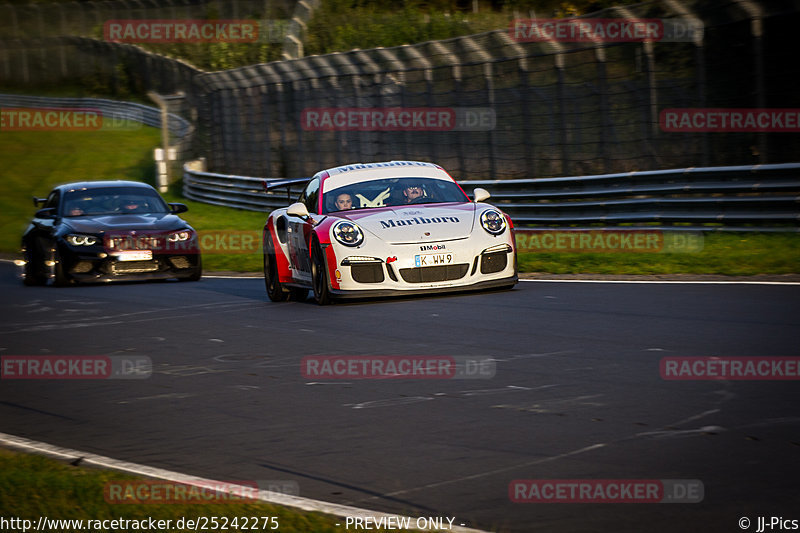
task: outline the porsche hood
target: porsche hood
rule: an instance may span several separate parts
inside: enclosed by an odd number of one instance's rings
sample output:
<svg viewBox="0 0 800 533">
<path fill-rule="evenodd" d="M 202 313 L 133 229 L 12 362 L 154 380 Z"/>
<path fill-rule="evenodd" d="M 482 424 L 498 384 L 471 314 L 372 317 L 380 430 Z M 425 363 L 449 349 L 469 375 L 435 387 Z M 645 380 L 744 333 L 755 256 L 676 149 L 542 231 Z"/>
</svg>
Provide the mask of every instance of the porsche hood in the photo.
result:
<svg viewBox="0 0 800 533">
<path fill-rule="evenodd" d="M 384 208 L 345 214 L 341 213 L 338 215 L 356 222 L 362 229 L 391 244 L 413 243 L 436 240 L 451 240 L 469 237 L 473 229 L 475 213 L 475 204 L 456 204 L 434 205 L 427 204 Z"/>
</svg>

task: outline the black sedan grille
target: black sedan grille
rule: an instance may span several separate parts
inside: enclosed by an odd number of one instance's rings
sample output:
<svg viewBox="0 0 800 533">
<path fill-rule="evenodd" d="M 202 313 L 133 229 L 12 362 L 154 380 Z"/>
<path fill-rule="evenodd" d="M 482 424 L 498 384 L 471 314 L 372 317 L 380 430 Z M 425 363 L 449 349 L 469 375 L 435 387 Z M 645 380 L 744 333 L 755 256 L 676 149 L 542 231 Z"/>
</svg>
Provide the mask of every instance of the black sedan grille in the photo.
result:
<svg viewBox="0 0 800 533">
<path fill-rule="evenodd" d="M 469 264 L 454 264 L 450 265 L 445 265 L 415 268 L 400 269 L 400 274 L 404 281 L 408 283 L 420 283 L 456 280 L 465 276 L 469 267 Z"/>
<path fill-rule="evenodd" d="M 132 261 L 130 262 L 116 262 L 111 265 L 111 270 L 113 274 L 123 274 L 144 273 L 157 271 L 159 268 L 158 262 L 154 261 Z"/>
<path fill-rule="evenodd" d="M 151 235 L 130 235 L 126 236 L 112 236 L 107 238 L 106 243 L 107 248 L 111 251 L 140 250 L 147 250 L 160 249 L 164 244 L 164 237 Z"/>
</svg>

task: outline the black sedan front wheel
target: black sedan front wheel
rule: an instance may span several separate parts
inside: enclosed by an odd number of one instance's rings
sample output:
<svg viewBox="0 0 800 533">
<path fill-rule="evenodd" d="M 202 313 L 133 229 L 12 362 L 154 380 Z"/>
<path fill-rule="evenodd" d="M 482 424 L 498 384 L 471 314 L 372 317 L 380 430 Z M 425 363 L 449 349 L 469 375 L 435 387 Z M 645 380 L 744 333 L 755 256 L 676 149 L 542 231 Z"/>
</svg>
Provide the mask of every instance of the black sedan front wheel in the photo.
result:
<svg viewBox="0 0 800 533">
<path fill-rule="evenodd" d="M 72 278 L 67 274 L 62 257 L 58 250 L 58 245 L 54 243 L 53 245 L 51 259 L 52 263 L 54 285 L 57 287 L 65 287 L 73 283 Z"/>
<path fill-rule="evenodd" d="M 202 261 L 200 257 L 198 257 L 197 265 L 190 275 L 185 277 L 179 277 L 178 279 L 179 281 L 190 282 L 199 281 L 202 277 Z"/>
<path fill-rule="evenodd" d="M 26 286 L 38 286 L 45 285 L 47 281 L 47 278 L 44 272 L 44 265 L 39 257 L 34 252 L 29 245 L 23 245 L 23 249 L 22 252 L 25 263 L 23 272 L 24 276 L 23 281 Z"/>
</svg>

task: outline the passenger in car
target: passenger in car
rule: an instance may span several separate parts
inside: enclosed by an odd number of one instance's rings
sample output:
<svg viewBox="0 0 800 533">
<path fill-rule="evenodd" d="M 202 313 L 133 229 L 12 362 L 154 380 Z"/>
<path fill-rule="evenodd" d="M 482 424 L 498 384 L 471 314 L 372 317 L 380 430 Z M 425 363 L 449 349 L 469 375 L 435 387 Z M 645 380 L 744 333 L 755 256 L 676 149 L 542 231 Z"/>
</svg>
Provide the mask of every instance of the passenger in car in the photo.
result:
<svg viewBox="0 0 800 533">
<path fill-rule="evenodd" d="M 336 196 L 335 203 L 337 210 L 345 210 L 352 209 L 353 205 L 352 196 L 347 193 L 342 193 Z"/>
</svg>

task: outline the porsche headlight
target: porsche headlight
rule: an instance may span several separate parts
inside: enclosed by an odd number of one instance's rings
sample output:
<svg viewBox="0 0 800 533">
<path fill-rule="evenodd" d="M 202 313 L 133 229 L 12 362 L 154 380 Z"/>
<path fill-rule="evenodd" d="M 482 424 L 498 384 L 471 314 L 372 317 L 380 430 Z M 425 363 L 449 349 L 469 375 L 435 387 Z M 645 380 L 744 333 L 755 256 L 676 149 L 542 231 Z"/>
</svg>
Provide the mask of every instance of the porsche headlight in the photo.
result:
<svg viewBox="0 0 800 533">
<path fill-rule="evenodd" d="M 90 246 L 95 244 L 98 242 L 98 238 L 94 236 L 90 235 L 74 234 L 70 234 L 66 236 L 66 241 L 70 244 L 76 246 Z"/>
<path fill-rule="evenodd" d="M 181 242 L 189 240 L 192 236 L 192 232 L 188 230 L 181 231 L 175 232 L 168 235 L 168 242 Z"/>
<path fill-rule="evenodd" d="M 352 247 L 359 246 L 364 240 L 364 235 L 361 229 L 353 222 L 343 220 L 336 223 L 333 227 L 333 234 L 335 239 L 340 243 L 346 246 Z"/>
<path fill-rule="evenodd" d="M 480 217 L 481 226 L 489 233 L 493 235 L 500 235 L 506 230 L 506 221 L 504 216 L 500 212 L 490 209 L 483 212 Z"/>
</svg>

